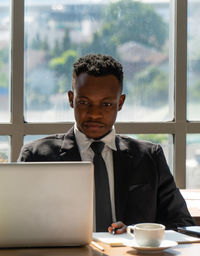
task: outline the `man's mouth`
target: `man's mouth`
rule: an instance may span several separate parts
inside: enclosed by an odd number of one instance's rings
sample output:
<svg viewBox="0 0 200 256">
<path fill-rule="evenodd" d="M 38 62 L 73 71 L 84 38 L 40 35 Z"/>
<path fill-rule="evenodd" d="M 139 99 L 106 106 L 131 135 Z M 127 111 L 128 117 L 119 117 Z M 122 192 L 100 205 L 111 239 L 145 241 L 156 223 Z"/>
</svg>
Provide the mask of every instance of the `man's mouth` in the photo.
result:
<svg viewBox="0 0 200 256">
<path fill-rule="evenodd" d="M 104 126 L 104 124 L 99 122 L 89 121 L 85 122 L 83 124 L 85 127 L 91 129 L 89 128 L 93 129 L 97 129 L 105 127 Z"/>
</svg>

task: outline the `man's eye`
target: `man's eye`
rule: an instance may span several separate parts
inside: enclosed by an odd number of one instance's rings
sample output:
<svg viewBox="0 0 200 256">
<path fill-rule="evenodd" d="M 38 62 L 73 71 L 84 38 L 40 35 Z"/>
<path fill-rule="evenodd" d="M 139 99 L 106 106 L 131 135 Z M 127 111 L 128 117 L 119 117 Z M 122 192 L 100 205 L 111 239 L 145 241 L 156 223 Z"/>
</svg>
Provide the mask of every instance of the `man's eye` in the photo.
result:
<svg viewBox="0 0 200 256">
<path fill-rule="evenodd" d="M 78 103 L 81 105 L 87 105 L 89 103 L 86 101 L 79 101 Z"/>
<path fill-rule="evenodd" d="M 112 103 L 105 102 L 104 104 L 103 102 L 103 106 L 108 107 L 112 106 Z"/>
</svg>

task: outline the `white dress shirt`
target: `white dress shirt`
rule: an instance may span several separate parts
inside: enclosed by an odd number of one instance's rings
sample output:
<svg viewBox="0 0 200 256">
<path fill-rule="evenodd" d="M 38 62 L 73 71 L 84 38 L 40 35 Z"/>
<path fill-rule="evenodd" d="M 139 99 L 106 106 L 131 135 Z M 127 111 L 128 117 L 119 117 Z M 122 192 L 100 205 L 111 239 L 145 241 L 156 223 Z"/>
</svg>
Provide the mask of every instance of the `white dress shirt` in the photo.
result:
<svg viewBox="0 0 200 256">
<path fill-rule="evenodd" d="M 113 128 L 110 133 L 101 139 L 101 141 L 105 143 L 105 144 L 104 148 L 102 152 L 102 156 L 105 162 L 108 174 L 110 193 L 111 202 L 112 216 L 113 222 L 116 222 L 115 206 L 114 189 L 114 178 L 113 161 L 113 157 L 112 150 L 118 150 L 116 149 L 115 138 L 115 129 Z M 88 161 L 93 162 L 94 153 L 92 149 L 90 147 L 91 143 L 95 141 L 94 139 L 89 138 L 84 134 L 78 130 L 77 126 L 75 124 L 74 129 L 75 136 L 80 153 L 82 161 Z M 95 208 L 94 206 L 94 230 L 92 231 L 95 231 L 96 227 Z M 94 200 L 94 204 L 95 206 L 95 202 Z M 95 195 L 94 198 L 95 200 Z"/>
</svg>

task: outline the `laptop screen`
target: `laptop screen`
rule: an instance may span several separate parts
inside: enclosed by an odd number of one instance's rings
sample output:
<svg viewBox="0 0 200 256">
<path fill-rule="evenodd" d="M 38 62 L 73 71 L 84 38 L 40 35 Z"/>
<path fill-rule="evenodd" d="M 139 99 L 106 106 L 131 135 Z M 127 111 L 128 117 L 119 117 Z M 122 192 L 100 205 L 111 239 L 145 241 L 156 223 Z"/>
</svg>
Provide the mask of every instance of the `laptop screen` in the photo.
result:
<svg viewBox="0 0 200 256">
<path fill-rule="evenodd" d="M 93 174 L 93 164 L 89 162 L 33 162 L 35 163 L 26 162 L 22 163 L 0 164 L 0 171 L 0 247 L 25 246 L 70 246 L 87 244 L 92 240 L 93 220 L 93 185 L 94 181 Z"/>
</svg>

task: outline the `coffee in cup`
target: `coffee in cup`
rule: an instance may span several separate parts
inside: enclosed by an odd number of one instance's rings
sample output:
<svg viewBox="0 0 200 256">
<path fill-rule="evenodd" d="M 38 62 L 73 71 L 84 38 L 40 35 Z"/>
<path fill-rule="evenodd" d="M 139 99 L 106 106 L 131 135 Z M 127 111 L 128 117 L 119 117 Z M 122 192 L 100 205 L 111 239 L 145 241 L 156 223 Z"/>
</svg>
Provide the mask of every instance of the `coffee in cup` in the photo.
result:
<svg viewBox="0 0 200 256">
<path fill-rule="evenodd" d="M 127 229 L 127 233 L 133 236 L 136 242 L 139 246 L 150 247 L 158 247 L 161 243 L 164 238 L 165 228 L 165 226 L 161 224 L 153 223 L 141 223 L 132 226 L 128 226 Z"/>
</svg>

